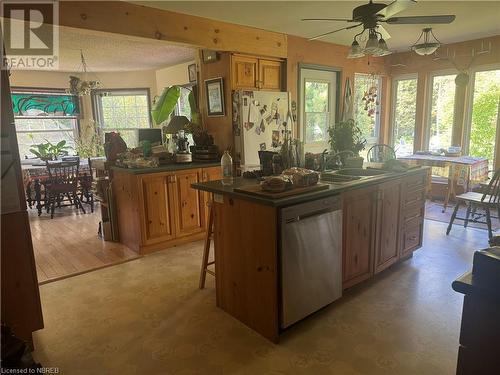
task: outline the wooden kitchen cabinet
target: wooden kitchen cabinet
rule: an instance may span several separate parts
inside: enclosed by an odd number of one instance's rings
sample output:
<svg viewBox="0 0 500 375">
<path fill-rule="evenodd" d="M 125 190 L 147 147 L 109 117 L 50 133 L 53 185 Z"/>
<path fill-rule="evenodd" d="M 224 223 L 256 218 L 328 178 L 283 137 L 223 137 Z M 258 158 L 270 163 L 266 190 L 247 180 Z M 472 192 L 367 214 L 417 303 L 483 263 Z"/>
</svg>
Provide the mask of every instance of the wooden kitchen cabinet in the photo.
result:
<svg viewBox="0 0 500 375">
<path fill-rule="evenodd" d="M 164 175 L 156 176 L 152 176 L 141 178 L 143 200 L 144 204 L 144 211 L 145 243 L 151 243 L 173 239 L 175 234 L 174 229 L 172 206 L 174 202 L 172 190 L 168 188 L 168 182 L 172 177 L 172 175 Z"/>
<path fill-rule="evenodd" d="M 117 223 L 119 231 L 120 242 L 137 252 L 143 254 L 162 249 L 175 245 L 204 238 L 206 224 L 205 193 L 191 188 L 191 184 L 199 182 L 203 179 L 216 179 L 220 174 L 220 167 L 208 167 L 206 168 L 195 168 L 171 171 L 154 171 L 150 173 L 136 174 L 125 169 L 113 168 L 112 186 L 117 208 Z"/>
<path fill-rule="evenodd" d="M 200 178 L 199 178 L 201 171 L 197 170 L 188 170 L 184 171 L 176 172 L 172 179 L 172 185 L 175 190 L 176 236 L 183 236 L 202 231 L 203 227 L 202 206 L 200 196 L 200 192 L 191 188 L 191 184 L 200 182 Z"/>
<path fill-rule="evenodd" d="M 401 197 L 401 182 L 398 180 L 381 184 L 377 194 L 378 198 L 377 207 L 377 235 L 375 253 L 375 273 L 379 272 L 393 264 L 399 259 L 399 243 L 400 221 Z"/>
<path fill-rule="evenodd" d="M 370 187 L 351 191 L 343 194 L 343 287 L 347 288 L 373 276 L 373 248 L 375 229 L 376 188 Z"/>
<path fill-rule="evenodd" d="M 283 62 L 280 60 L 265 59 L 256 57 L 233 54 L 231 57 L 231 86 L 233 90 L 265 90 L 278 91 L 282 90 Z"/>
</svg>

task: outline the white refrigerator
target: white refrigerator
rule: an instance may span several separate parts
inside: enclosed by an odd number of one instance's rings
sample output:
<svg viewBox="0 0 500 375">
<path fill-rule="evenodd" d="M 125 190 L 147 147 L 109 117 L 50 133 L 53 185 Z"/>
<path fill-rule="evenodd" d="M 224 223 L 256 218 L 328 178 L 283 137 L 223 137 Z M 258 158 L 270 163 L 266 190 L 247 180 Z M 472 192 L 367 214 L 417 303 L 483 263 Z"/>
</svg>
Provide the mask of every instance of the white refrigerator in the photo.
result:
<svg viewBox="0 0 500 375">
<path fill-rule="evenodd" d="M 252 91 L 234 91 L 232 100 L 233 104 L 233 128 L 235 139 L 235 154 L 239 156 L 240 164 L 243 170 L 259 169 L 260 165 L 258 150 L 274 151 L 279 151 L 284 138 L 287 133 L 291 136 L 293 128 L 293 123 L 290 106 L 290 96 L 288 92 Z"/>
</svg>

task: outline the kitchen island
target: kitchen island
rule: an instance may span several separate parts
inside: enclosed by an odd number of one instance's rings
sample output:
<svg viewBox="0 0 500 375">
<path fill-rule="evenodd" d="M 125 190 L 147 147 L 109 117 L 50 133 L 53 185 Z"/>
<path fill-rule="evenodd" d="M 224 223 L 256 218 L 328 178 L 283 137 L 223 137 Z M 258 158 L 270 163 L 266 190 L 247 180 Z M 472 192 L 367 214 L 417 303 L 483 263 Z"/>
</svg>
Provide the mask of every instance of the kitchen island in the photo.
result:
<svg viewBox="0 0 500 375">
<path fill-rule="evenodd" d="M 111 167 L 112 179 L 111 187 L 116 206 L 116 219 L 118 227 L 120 242 L 137 252 L 143 254 L 191 241 L 203 239 L 207 222 L 209 193 L 200 192 L 192 188 L 190 184 L 220 179 L 220 163 L 216 163 L 200 163 L 170 164 L 152 168 L 124 168 L 115 166 Z"/>
<path fill-rule="evenodd" d="M 338 244 L 331 243 L 332 253 L 338 250 L 339 254 L 336 271 L 334 257 L 329 257 L 327 262 L 317 258 L 312 263 L 324 268 L 324 264 L 332 264 L 332 275 L 339 280 L 337 288 L 343 290 L 370 278 L 390 266 L 412 256 L 413 251 L 421 247 L 426 189 L 430 168 L 424 167 L 410 170 L 404 173 L 387 173 L 342 183 L 330 183 L 327 189 L 276 199 L 247 194 L 237 190 L 243 186 L 257 184 L 256 180 L 236 178 L 231 186 L 223 185 L 221 181 L 212 181 L 192 184 L 193 188 L 214 194 L 216 293 L 217 306 L 274 342 L 278 342 L 280 333 L 297 319 L 286 320 L 285 291 L 291 288 L 283 283 L 292 279 L 284 276 L 292 247 L 285 245 L 284 226 L 295 221 L 284 218 L 296 208 L 316 207 L 318 213 L 328 212 L 327 207 L 336 207 L 331 215 L 315 221 L 317 227 L 310 227 L 311 241 L 302 239 L 305 252 L 316 252 L 317 247 L 328 248 L 328 242 L 337 238 Z M 296 279 L 308 268 L 299 262 L 295 267 L 299 272 Z M 334 213 L 340 214 L 340 219 L 336 221 Z M 325 206 L 323 211 L 318 208 Z"/>
</svg>

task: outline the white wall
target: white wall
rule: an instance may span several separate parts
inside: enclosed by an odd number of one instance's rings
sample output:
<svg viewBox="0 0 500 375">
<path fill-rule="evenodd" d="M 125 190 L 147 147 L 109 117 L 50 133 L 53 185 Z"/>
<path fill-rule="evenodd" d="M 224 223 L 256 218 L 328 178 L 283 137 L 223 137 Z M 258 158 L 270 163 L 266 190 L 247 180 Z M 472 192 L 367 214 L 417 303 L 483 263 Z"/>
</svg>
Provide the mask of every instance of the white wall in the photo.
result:
<svg viewBox="0 0 500 375">
<path fill-rule="evenodd" d="M 156 71 L 156 86 L 157 88 L 156 95 L 161 95 L 164 88 L 174 85 L 183 85 L 189 83 L 188 66 L 195 63 L 195 60 L 191 61 L 164 68 Z"/>
</svg>

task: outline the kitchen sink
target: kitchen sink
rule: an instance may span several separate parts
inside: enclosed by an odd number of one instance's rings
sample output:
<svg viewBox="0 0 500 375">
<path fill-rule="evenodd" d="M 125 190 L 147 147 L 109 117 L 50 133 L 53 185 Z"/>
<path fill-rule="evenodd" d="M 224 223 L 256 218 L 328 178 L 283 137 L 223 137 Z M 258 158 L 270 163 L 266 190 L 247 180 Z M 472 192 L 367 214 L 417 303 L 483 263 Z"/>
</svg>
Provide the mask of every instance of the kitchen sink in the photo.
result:
<svg viewBox="0 0 500 375">
<path fill-rule="evenodd" d="M 327 182 L 338 183 L 345 183 L 361 179 L 361 176 L 347 175 L 342 175 L 337 173 L 337 171 L 333 172 L 328 171 L 330 172 L 322 172 L 320 178 L 322 180 Z"/>
<path fill-rule="evenodd" d="M 386 171 L 375 169 L 352 168 L 351 168 L 345 168 L 337 171 L 336 174 L 346 176 L 355 176 L 359 177 L 364 176 L 362 177 L 369 176 L 376 176 L 381 175 L 387 173 Z"/>
</svg>

